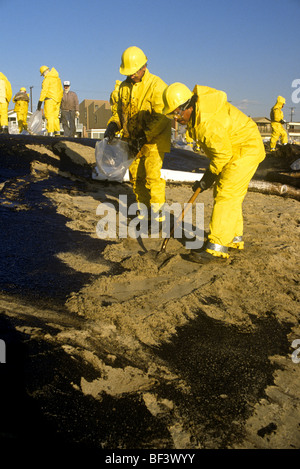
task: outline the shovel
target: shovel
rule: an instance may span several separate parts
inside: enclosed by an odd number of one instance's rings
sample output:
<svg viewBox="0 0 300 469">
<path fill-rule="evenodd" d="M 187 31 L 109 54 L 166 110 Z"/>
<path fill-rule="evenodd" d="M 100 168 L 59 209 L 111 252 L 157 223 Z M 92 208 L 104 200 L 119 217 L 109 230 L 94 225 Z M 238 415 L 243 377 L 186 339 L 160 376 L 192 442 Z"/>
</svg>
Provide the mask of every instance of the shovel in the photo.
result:
<svg viewBox="0 0 300 469">
<path fill-rule="evenodd" d="M 186 213 L 190 208 L 200 193 L 202 188 L 198 187 L 191 198 L 189 200 L 187 205 L 183 210 L 181 214 L 176 221 L 170 233 L 169 237 L 164 239 L 160 250 L 157 254 L 157 256 L 158 256 L 166 252 L 166 247 L 169 240 L 172 236 L 174 233 L 175 228 L 178 224 L 184 217 Z"/>
</svg>

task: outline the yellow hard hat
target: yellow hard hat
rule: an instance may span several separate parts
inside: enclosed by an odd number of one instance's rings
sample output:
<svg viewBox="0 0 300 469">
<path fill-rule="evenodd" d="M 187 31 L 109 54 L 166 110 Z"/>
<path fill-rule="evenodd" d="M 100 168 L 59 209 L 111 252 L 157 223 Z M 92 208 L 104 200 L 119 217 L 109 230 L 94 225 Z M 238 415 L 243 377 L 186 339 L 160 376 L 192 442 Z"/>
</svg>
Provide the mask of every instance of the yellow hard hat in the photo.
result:
<svg viewBox="0 0 300 469">
<path fill-rule="evenodd" d="M 44 72 L 49 69 L 49 67 L 44 65 L 40 67 L 40 73 L 42 76 Z"/>
<path fill-rule="evenodd" d="M 22 91 L 26 92 L 26 88 L 22 87 L 21 86 L 20 91 Z"/>
<path fill-rule="evenodd" d="M 147 58 L 142 50 L 137 47 L 133 46 L 128 48 L 123 52 L 121 60 L 121 65 L 119 70 L 122 75 L 130 76 L 137 72 L 137 71 L 147 63 Z"/>
<path fill-rule="evenodd" d="M 181 83 L 177 82 L 166 87 L 163 93 L 163 97 L 164 105 L 163 114 L 169 114 L 192 98 L 193 94 L 186 85 Z"/>
</svg>

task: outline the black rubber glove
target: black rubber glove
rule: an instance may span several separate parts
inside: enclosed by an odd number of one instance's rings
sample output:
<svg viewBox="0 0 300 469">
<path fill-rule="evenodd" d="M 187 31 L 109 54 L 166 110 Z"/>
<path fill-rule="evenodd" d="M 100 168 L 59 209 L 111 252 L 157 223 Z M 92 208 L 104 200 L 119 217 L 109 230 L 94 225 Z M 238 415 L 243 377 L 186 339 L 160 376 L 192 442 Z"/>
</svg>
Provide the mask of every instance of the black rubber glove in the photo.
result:
<svg viewBox="0 0 300 469">
<path fill-rule="evenodd" d="M 144 131 L 142 129 L 138 134 L 136 138 L 132 140 L 129 144 L 130 151 L 135 155 L 139 153 L 139 152 L 143 146 L 143 145 L 147 143 L 147 139 Z"/>
<path fill-rule="evenodd" d="M 42 102 L 43 101 L 38 101 L 37 110 L 38 111 L 40 111 L 41 110 Z"/>
<path fill-rule="evenodd" d="M 199 188 L 203 191 L 210 188 L 214 183 L 217 177 L 218 176 L 214 174 L 208 169 L 207 169 L 204 174 L 201 180 L 194 183 L 192 188 L 194 192 Z"/>
<path fill-rule="evenodd" d="M 108 143 L 111 143 L 112 141 L 115 137 L 115 135 L 118 130 L 118 125 L 115 123 L 117 122 L 110 122 L 108 125 L 104 135 L 105 136 L 103 137 L 108 139 Z"/>
</svg>

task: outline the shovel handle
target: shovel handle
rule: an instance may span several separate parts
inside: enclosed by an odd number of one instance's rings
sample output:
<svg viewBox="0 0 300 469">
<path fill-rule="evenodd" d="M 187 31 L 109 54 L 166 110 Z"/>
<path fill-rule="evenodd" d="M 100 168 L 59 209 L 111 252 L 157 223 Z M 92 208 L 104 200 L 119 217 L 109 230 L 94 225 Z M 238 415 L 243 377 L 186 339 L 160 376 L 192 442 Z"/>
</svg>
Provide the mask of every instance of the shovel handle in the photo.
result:
<svg viewBox="0 0 300 469">
<path fill-rule="evenodd" d="M 173 227 L 168 238 L 165 238 L 163 242 L 161 247 L 160 252 L 164 252 L 166 248 L 166 246 L 169 240 L 173 235 L 175 230 L 175 226 L 177 226 L 179 222 L 183 219 L 186 213 L 190 208 L 198 196 L 201 191 L 201 189 L 202 188 L 198 187 L 192 196 L 189 200 L 186 207 L 183 209 L 181 214 L 176 221 L 176 222 Z"/>
</svg>

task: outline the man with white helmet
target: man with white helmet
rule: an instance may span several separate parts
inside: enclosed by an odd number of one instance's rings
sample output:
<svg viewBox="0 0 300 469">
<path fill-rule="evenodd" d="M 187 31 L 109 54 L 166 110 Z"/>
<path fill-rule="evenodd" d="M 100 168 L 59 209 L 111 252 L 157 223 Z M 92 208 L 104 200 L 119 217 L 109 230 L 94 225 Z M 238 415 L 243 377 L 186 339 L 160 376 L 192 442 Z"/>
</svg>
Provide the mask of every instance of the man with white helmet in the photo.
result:
<svg viewBox="0 0 300 469">
<path fill-rule="evenodd" d="M 129 169 L 134 192 L 140 209 L 139 213 L 140 219 L 148 216 L 150 220 L 152 212 L 154 219 L 160 222 L 164 220 L 163 209 L 165 201 L 165 180 L 161 178 L 161 171 L 165 152 L 170 152 L 171 130 L 171 123 L 162 113 L 163 105 L 162 94 L 167 85 L 157 76 L 151 74 L 147 68 L 147 57 L 140 48 L 133 46 L 128 48 L 123 52 L 119 72 L 127 77 L 119 86 L 117 105 L 109 122 L 104 137 L 110 141 L 121 131 L 123 140 L 128 141 L 136 157 Z"/>
<path fill-rule="evenodd" d="M 77 95 L 74 91 L 70 91 L 70 85 L 71 85 L 70 81 L 64 81 L 63 86 L 64 84 L 64 90 L 63 97 L 61 103 L 61 121 L 63 128 L 65 136 L 70 137 L 75 137 L 76 131 L 75 118 L 79 116 L 79 103 Z"/>
<path fill-rule="evenodd" d="M 37 108 L 37 110 L 40 110 L 43 102 L 44 102 L 44 109 L 45 117 L 47 121 L 47 131 L 49 136 L 60 135 L 60 124 L 59 117 L 60 105 L 63 95 L 63 91 L 62 84 L 57 71 L 55 68 L 49 69 L 49 67 L 44 65 L 40 67 L 40 73 L 44 78 L 42 84 L 42 88 Z"/>
</svg>

